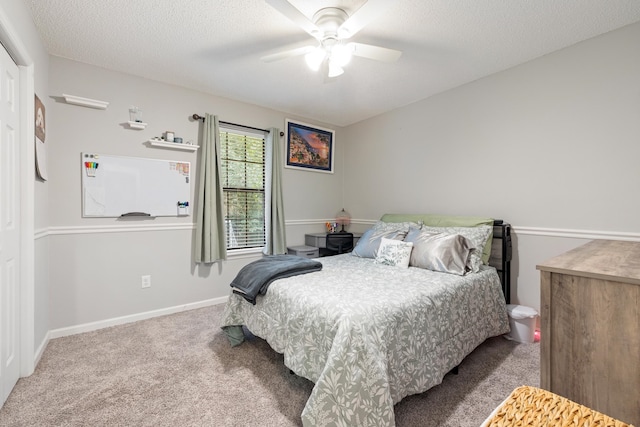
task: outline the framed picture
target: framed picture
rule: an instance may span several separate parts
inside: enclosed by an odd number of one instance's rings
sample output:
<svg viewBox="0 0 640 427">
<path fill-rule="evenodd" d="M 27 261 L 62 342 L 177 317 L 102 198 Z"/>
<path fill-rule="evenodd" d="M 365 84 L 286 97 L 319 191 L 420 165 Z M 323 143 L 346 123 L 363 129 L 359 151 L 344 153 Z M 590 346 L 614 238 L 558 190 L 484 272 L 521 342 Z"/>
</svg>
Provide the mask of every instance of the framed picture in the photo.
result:
<svg viewBox="0 0 640 427">
<path fill-rule="evenodd" d="M 35 95 L 35 103 L 34 101 L 35 109 L 34 113 L 35 121 L 35 147 L 36 169 L 37 176 L 41 179 L 45 181 L 48 179 L 47 161 L 47 153 L 45 143 L 46 132 L 45 111 L 45 107 L 37 95 Z"/>
<path fill-rule="evenodd" d="M 285 167 L 313 171 L 328 173 L 333 173 L 334 167 L 334 159 L 335 131 L 326 129 L 292 120 L 286 119 L 286 158 Z"/>
<path fill-rule="evenodd" d="M 37 95 L 35 95 L 35 135 L 40 141 L 45 142 L 46 131 L 45 122 L 45 108 L 43 104 Z"/>
</svg>

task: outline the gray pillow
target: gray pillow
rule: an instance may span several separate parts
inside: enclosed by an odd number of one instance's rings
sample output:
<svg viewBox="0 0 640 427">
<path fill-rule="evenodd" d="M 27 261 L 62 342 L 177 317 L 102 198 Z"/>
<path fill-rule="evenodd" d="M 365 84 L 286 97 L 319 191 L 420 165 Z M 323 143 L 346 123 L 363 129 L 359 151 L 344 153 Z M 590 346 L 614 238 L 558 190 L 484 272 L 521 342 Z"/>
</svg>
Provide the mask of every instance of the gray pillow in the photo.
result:
<svg viewBox="0 0 640 427">
<path fill-rule="evenodd" d="M 465 237 L 471 242 L 471 246 L 473 249 L 469 258 L 468 266 L 471 272 L 478 272 L 482 263 L 483 248 L 484 248 L 493 231 L 493 227 L 488 225 L 481 225 L 474 227 L 442 227 L 424 226 L 420 229 L 425 232 L 435 234 L 439 233 L 454 234 L 459 234 Z"/>
<path fill-rule="evenodd" d="M 452 234 L 444 233 L 434 234 L 411 228 L 405 239 L 406 242 L 412 242 L 414 246 L 410 259 L 410 265 L 416 267 L 430 270 L 440 272 L 459 275 L 464 275 L 471 269 L 468 265 L 470 256 L 473 250 L 471 241 L 465 237 L 459 234 Z"/>
<path fill-rule="evenodd" d="M 397 240 L 403 240 L 407 233 L 403 231 L 395 230 L 377 229 L 374 227 L 366 231 L 359 239 L 355 247 L 351 253 L 352 255 L 364 258 L 375 258 L 383 236 L 385 238 Z"/>
</svg>

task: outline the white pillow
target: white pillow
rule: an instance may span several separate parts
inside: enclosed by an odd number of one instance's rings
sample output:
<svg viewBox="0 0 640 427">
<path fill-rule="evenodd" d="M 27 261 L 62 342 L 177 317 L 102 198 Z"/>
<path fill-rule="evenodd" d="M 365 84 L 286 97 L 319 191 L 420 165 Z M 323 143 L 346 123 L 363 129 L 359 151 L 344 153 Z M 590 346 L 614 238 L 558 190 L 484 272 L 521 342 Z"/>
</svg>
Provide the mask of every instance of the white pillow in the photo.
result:
<svg viewBox="0 0 640 427">
<path fill-rule="evenodd" d="M 375 259 L 375 263 L 406 268 L 408 268 L 413 246 L 413 242 L 407 242 L 385 238 L 383 237 Z"/>
</svg>

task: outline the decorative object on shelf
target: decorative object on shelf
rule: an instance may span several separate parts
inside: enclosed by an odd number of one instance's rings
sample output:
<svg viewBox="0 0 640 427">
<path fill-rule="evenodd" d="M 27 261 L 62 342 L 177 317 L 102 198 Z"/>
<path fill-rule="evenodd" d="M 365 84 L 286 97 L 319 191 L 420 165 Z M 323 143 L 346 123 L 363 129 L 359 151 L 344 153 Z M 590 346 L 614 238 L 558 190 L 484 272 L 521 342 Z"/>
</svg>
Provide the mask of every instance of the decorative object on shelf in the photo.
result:
<svg viewBox="0 0 640 427">
<path fill-rule="evenodd" d="M 174 132 L 170 131 L 166 131 L 164 135 L 164 137 L 165 141 L 170 142 L 174 142 L 174 138 L 175 136 Z"/>
<path fill-rule="evenodd" d="M 285 167 L 306 170 L 329 173 L 333 173 L 333 166 L 335 134 L 333 130 L 325 129 L 310 125 L 286 119 L 286 163 Z"/>
<path fill-rule="evenodd" d="M 140 109 L 136 106 L 130 106 L 129 110 L 130 120 L 132 122 L 137 122 L 141 123 L 142 121 L 142 110 Z"/>
<path fill-rule="evenodd" d="M 338 231 L 339 224 L 336 222 L 326 222 L 325 226 L 328 233 L 334 233 Z"/>
<path fill-rule="evenodd" d="M 179 137 L 174 137 L 174 143 L 181 144 L 183 143 L 183 138 Z"/>
<path fill-rule="evenodd" d="M 108 102 L 91 99 L 72 95 L 67 94 L 63 94 L 66 103 L 90 108 L 99 109 L 106 109 L 109 104 Z"/>
<path fill-rule="evenodd" d="M 181 144 L 174 142 L 167 142 L 157 137 L 154 137 L 147 141 L 149 145 L 162 148 L 166 148 L 182 150 L 187 151 L 194 151 L 198 150 L 199 146 L 190 144 Z"/>
<path fill-rule="evenodd" d="M 349 227 L 351 219 L 351 216 L 343 207 L 340 212 L 337 213 L 336 218 L 336 223 L 340 225 L 342 227 L 341 230 L 343 233 L 345 230 L 345 226 Z"/>
<path fill-rule="evenodd" d="M 129 109 L 130 121 L 129 119 L 128 124 L 129 128 L 134 129 L 143 130 L 147 125 L 147 123 L 142 122 L 142 110 L 135 106 L 131 106 Z"/>
</svg>

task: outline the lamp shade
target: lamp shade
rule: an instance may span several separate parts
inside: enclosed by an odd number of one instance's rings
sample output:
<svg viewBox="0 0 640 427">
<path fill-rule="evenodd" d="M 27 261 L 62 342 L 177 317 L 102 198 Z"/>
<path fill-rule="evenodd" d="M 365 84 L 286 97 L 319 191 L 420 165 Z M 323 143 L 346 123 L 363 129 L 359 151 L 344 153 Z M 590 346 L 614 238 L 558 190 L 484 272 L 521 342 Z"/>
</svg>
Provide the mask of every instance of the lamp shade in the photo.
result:
<svg viewBox="0 0 640 427">
<path fill-rule="evenodd" d="M 338 212 L 336 216 L 336 222 L 340 225 L 342 226 L 342 231 L 344 231 L 346 226 L 350 225 L 351 217 L 351 215 L 343 208 Z"/>
</svg>

